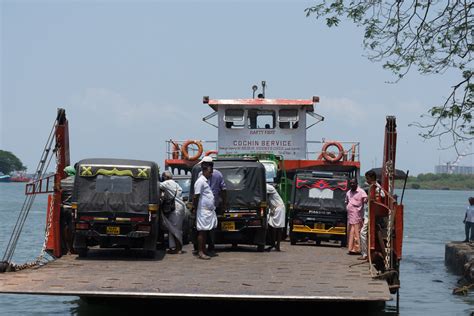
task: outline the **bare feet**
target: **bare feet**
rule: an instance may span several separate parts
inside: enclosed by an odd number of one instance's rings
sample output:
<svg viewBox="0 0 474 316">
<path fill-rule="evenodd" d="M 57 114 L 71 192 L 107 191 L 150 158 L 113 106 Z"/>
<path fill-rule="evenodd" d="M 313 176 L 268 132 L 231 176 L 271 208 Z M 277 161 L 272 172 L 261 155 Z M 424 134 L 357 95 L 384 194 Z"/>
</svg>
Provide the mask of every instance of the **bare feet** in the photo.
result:
<svg viewBox="0 0 474 316">
<path fill-rule="evenodd" d="M 210 260 L 211 258 L 212 257 L 208 256 L 202 252 L 199 252 L 198 257 L 199 259 L 206 260 Z"/>
</svg>

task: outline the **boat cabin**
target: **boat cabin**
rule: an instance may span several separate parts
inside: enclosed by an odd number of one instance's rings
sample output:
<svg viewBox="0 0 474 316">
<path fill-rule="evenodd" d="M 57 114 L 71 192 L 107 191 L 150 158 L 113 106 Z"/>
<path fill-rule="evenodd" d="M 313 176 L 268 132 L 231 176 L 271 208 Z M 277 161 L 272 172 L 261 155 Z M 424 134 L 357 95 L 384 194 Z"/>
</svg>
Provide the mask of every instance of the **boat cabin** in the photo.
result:
<svg viewBox="0 0 474 316">
<path fill-rule="evenodd" d="M 217 114 L 218 124 L 218 135 L 217 150 L 220 155 L 237 154 L 250 154 L 269 153 L 283 156 L 285 160 L 293 160 L 306 159 L 306 129 L 323 120 L 323 117 L 314 113 L 314 103 L 319 102 L 319 98 L 314 96 L 311 100 L 293 99 L 267 99 L 263 98 L 245 99 L 210 99 L 204 96 L 203 103 L 208 104 L 215 112 L 202 120 L 206 121 Z M 307 126 L 307 113 L 318 120 L 310 126 Z"/>
</svg>

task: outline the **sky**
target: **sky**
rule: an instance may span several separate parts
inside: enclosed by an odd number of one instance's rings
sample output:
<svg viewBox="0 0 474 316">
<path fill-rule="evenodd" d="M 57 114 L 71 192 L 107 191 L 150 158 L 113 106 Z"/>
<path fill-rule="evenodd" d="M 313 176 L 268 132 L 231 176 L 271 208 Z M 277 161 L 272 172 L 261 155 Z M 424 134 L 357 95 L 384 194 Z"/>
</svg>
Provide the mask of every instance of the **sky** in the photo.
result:
<svg viewBox="0 0 474 316">
<path fill-rule="evenodd" d="M 456 160 L 455 150 L 439 150 L 438 140 L 426 141 L 417 135 L 421 130 L 408 126 L 450 94 L 450 87 L 459 77 L 454 71 L 440 75 L 422 76 L 413 71 L 398 84 L 389 84 L 395 78 L 378 63 L 370 63 L 362 46 L 363 30 L 348 22 L 330 30 L 322 21 L 305 17 L 304 8 L 314 5 L 315 1 L 86 1 L 20 1 L 0 0 L 1 21 L 0 28 L 0 149 L 13 152 L 27 167 L 29 172 L 34 172 L 56 117 L 57 108 L 65 108 L 69 123 L 71 162 L 92 157 L 108 157 L 153 160 L 163 167 L 165 156 L 165 141 L 171 139 L 217 140 L 217 129 L 203 122 L 202 118 L 213 111 L 201 101 L 204 95 L 216 99 L 248 98 L 252 96 L 251 86 L 266 80 L 266 98 L 311 99 L 313 95 L 321 97 L 314 110 L 326 119 L 308 130 L 308 141 L 325 139 L 360 142 L 362 172 L 382 163 L 385 119 L 387 115 L 396 115 L 398 136 L 396 167 L 415 174 L 434 172 L 434 165 Z M 462 160 L 461 165 L 473 165 L 472 155 Z"/>
</svg>

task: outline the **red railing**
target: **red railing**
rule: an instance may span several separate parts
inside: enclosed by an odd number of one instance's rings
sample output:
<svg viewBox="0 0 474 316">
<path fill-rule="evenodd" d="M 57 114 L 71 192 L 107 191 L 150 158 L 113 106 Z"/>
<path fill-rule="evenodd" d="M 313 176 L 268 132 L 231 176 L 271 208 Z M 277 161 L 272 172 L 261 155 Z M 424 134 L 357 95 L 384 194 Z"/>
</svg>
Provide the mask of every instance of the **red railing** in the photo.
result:
<svg viewBox="0 0 474 316">
<path fill-rule="evenodd" d="M 45 177 L 37 180 L 35 180 L 27 184 L 26 183 L 25 191 L 25 195 L 43 194 L 46 193 L 54 193 L 55 175 L 56 174 L 52 174 L 50 175 Z"/>
</svg>

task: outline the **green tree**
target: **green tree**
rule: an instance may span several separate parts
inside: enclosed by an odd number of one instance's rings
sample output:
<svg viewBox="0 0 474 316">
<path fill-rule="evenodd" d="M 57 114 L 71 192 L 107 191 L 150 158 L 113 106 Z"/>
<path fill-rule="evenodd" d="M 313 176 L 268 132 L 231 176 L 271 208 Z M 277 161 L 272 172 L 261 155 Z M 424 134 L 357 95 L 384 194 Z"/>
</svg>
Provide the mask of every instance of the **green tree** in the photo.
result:
<svg viewBox="0 0 474 316">
<path fill-rule="evenodd" d="M 383 67 L 393 72 L 396 77 L 394 82 L 398 82 L 415 66 L 421 74 L 441 74 L 450 69 L 456 69 L 459 73 L 459 81 L 451 84 L 449 97 L 432 106 L 428 113 L 421 116 L 420 121 L 410 124 L 421 129 L 419 135 L 426 139 L 438 138 L 442 148 L 454 147 L 459 155 L 458 144 L 474 138 L 474 128 L 471 123 L 473 119 L 473 105 L 474 85 L 471 81 L 474 70 L 472 69 L 474 29 L 473 12 L 474 4 L 473 0 L 426 0 L 392 1 L 374 0 L 368 1 L 322 0 L 316 5 L 305 9 L 306 16 L 314 16 L 319 19 L 325 17 L 327 27 L 338 26 L 341 18 L 345 17 L 359 26 L 365 28 L 363 43 L 369 54 L 369 60 L 383 62 Z"/>
<path fill-rule="evenodd" d="M 15 155 L 8 151 L 6 151 L 0 150 L 0 172 L 4 173 L 5 174 L 9 174 L 14 171 L 21 171 L 26 170 L 26 168 L 22 163 Z"/>
</svg>

